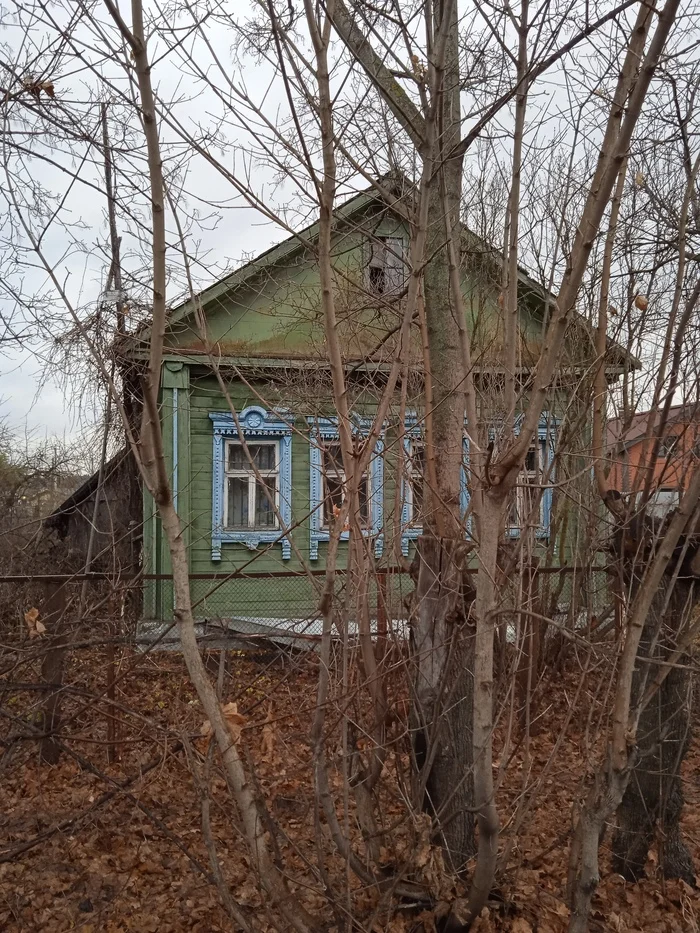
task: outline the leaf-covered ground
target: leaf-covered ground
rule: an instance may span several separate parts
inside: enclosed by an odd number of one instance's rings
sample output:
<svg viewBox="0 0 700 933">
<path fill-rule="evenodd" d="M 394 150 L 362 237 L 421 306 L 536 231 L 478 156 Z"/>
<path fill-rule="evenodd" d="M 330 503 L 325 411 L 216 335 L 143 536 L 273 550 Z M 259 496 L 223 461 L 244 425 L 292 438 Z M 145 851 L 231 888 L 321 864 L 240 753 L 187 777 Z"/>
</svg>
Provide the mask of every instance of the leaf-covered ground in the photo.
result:
<svg viewBox="0 0 700 933">
<path fill-rule="evenodd" d="M 14 739 L 36 720 L 37 695 L 24 671 L 23 685 L 8 680 L 2 694 L 4 756 L 0 768 L 0 930 L 166 933 L 235 929 L 208 878 L 209 864 L 201 832 L 201 786 L 192 778 L 192 766 L 201 777 L 204 764 L 203 717 L 179 657 L 174 654 L 142 655 L 127 653 L 120 656 L 116 694 L 119 741 L 117 762 L 107 762 L 107 707 L 94 696 L 104 693 L 105 658 L 96 651 L 72 662 L 64 709 L 66 752 L 57 766 L 40 765 L 35 742 Z M 536 736 L 498 764 L 504 773 L 499 799 L 508 864 L 489 908 L 475 926 L 482 931 L 561 933 L 568 923 L 565 886 L 572 801 L 580 790 L 588 750 L 586 689 L 579 694 L 580 709 L 568 716 L 576 682 L 572 673 L 547 690 Z M 309 737 L 317 674 L 317 658 L 283 662 L 232 654 L 222 702 L 235 702 L 244 719 L 242 743 L 256 762 L 260 789 L 280 830 L 275 836 L 298 898 L 314 914 L 332 922 L 333 915 L 308 867 L 316 862 Z M 636 933 L 676 933 L 699 930 L 700 904 L 697 893 L 683 883 L 657 879 L 652 853 L 646 882 L 632 886 L 610 872 L 606 839 L 601 849 L 603 880 L 595 899 L 591 930 Z M 212 825 L 223 872 L 237 901 L 255 910 L 260 906 L 259 892 L 237 831 L 224 781 L 215 766 L 212 772 Z M 388 794 L 383 806 L 386 825 L 398 824 L 381 849 L 387 864 L 408 856 L 414 858 L 417 878 L 448 899 L 438 851 L 421 844 L 423 826 L 401 823 L 400 793 Z M 399 933 L 434 929 L 434 911 L 404 906 L 387 913 L 376 892 L 353 883 L 352 908 L 366 929 Z M 695 742 L 684 765 L 684 835 L 700 869 L 700 742 Z M 331 854 L 326 865 L 333 881 L 343 885 L 344 864 Z M 336 769 L 330 776 L 342 804 L 342 776 Z M 399 745 L 386 766 L 400 773 Z M 538 790 L 534 806 L 519 807 L 535 786 Z M 501 749 L 508 726 L 505 716 L 496 743 Z M 330 854 L 333 846 L 321 826 L 324 845 Z M 330 749 L 337 760 L 343 748 Z"/>
</svg>

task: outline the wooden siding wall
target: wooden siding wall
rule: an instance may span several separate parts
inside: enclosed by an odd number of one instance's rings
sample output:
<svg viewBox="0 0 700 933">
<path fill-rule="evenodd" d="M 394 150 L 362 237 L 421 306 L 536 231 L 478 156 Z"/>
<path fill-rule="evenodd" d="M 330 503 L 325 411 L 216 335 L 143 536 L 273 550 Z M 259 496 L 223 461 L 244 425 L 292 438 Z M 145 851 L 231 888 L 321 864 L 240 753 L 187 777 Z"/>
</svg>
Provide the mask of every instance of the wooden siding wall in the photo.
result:
<svg viewBox="0 0 700 933">
<path fill-rule="evenodd" d="M 292 443 L 292 535 L 294 544 L 291 558 L 283 561 L 281 544 L 262 545 L 255 551 L 240 543 L 223 543 L 220 561 L 212 560 L 213 429 L 209 414 L 216 411 L 228 412 L 229 408 L 214 375 L 194 377 L 190 383 L 188 366 L 167 362 L 163 379 L 162 416 L 164 442 L 171 480 L 177 489 L 178 511 L 183 518 L 192 574 L 224 574 L 243 569 L 249 573 L 304 572 L 303 562 L 309 559 L 310 458 L 309 431 L 304 417 L 297 417 Z M 171 569 L 159 522 L 155 517 L 152 499 L 147 493 L 144 497 L 144 568 L 146 573 L 169 574 Z M 252 405 L 284 406 L 284 400 L 265 382 L 254 384 L 252 390 L 239 381 L 228 384 L 231 400 L 238 413 Z M 146 585 L 145 612 L 147 618 L 172 619 L 172 589 L 167 581 L 148 581 Z M 237 581 L 235 604 L 229 612 L 244 615 L 259 614 L 259 581 Z M 296 581 L 294 585 L 284 584 L 290 599 L 300 605 L 315 605 L 316 600 L 308 583 Z M 394 487 L 388 476 L 384 486 L 385 536 L 394 500 Z M 320 541 L 318 559 L 308 563 L 313 570 L 324 570 L 328 544 Z M 177 484 L 174 483 L 173 458 L 173 426 L 177 422 Z M 222 590 L 216 600 L 213 596 L 208 602 L 212 614 L 227 600 Z M 339 568 L 344 568 L 347 545 L 341 544 Z M 287 615 L 281 596 L 275 615 L 282 617 Z M 177 389 L 177 418 L 173 418 L 173 389 Z M 200 580 L 196 588 L 203 597 L 207 587 Z"/>
<path fill-rule="evenodd" d="M 223 543 L 220 561 L 212 560 L 213 431 L 209 413 L 230 411 L 214 375 L 201 373 L 178 361 L 169 361 L 164 366 L 162 405 L 163 434 L 171 477 L 177 494 L 178 511 L 185 521 L 183 531 L 188 545 L 191 574 L 227 574 L 239 569 L 253 574 L 275 574 L 281 571 L 303 573 L 303 560 L 314 570 L 324 570 L 328 544 L 320 541 L 318 560 L 309 561 L 310 453 L 306 420 L 300 411 L 292 441 L 292 535 L 294 544 L 290 560 L 283 560 L 281 544 L 263 545 L 253 551 L 242 543 Z M 208 596 L 215 584 L 211 581 L 193 581 L 193 598 L 200 602 L 194 613 L 199 617 L 236 616 L 297 617 L 302 608 L 309 610 L 318 603 L 307 577 L 296 580 L 231 582 Z M 395 565 L 397 549 L 393 544 L 397 461 L 401 448 L 396 441 L 396 430 L 389 424 L 385 432 L 383 504 L 384 514 L 383 564 Z M 289 391 L 275 386 L 275 380 L 258 380 L 248 386 L 238 379 L 228 384 L 231 400 L 239 413 L 252 404 L 300 410 L 300 402 L 291 400 Z M 170 574 L 170 561 L 149 495 L 144 496 L 144 568 L 146 573 Z M 173 618 L 172 589 L 168 581 L 148 581 L 144 601 L 146 618 L 167 619 Z M 579 511 L 586 496 L 581 488 L 582 502 L 575 503 L 567 524 L 566 556 L 550 548 L 551 561 L 575 558 L 576 544 L 582 530 L 576 531 Z M 580 457 L 568 457 L 559 466 L 559 479 L 571 471 L 581 477 Z M 358 408 L 358 413 L 370 416 L 373 403 L 369 397 Z M 341 542 L 339 566 L 342 570 L 348 546 Z M 177 454 L 177 477 L 173 471 L 174 450 Z M 174 407 L 174 389 L 177 393 L 177 414 Z M 560 406 L 566 405 L 566 398 L 560 398 Z M 331 416 L 332 409 L 321 412 Z"/>
</svg>

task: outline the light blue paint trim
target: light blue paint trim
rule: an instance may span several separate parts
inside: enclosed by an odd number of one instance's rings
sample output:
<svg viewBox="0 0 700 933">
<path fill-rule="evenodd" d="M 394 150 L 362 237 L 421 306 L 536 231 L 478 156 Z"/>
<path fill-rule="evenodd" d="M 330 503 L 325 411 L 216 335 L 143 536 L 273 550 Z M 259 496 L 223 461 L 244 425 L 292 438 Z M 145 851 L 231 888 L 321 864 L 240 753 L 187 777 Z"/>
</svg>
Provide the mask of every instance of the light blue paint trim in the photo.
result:
<svg viewBox="0 0 700 933">
<path fill-rule="evenodd" d="M 402 475 L 401 551 L 404 557 L 408 557 L 410 542 L 415 540 L 421 536 L 423 532 L 422 526 L 412 524 L 412 507 L 408 500 L 406 478 Z M 470 499 L 468 487 L 469 447 L 468 436 L 463 438 L 463 459 L 460 477 L 460 507 L 462 516 L 466 515 Z M 416 413 L 408 412 L 405 417 L 403 445 L 407 460 L 410 455 L 410 447 L 413 440 L 422 439 L 422 421 L 419 425 Z M 467 524 L 467 535 L 471 529 L 471 517 Z"/>
<path fill-rule="evenodd" d="M 174 386 L 172 390 L 173 396 L 172 427 L 173 435 L 172 445 L 173 465 L 173 477 L 172 481 L 173 487 L 173 505 L 176 512 L 178 511 L 178 493 L 179 463 L 178 423 L 178 388 Z"/>
<path fill-rule="evenodd" d="M 554 476 L 552 471 L 555 449 L 556 432 L 559 420 L 544 411 L 538 424 L 537 435 L 542 453 L 543 476 L 547 477 L 548 484 L 542 495 L 542 524 L 534 529 L 537 538 L 549 538 L 550 530 Z M 421 526 L 411 524 L 411 510 L 408 500 L 405 476 L 402 480 L 401 551 L 404 556 L 408 556 L 410 542 L 417 539 L 424 532 Z M 463 462 L 461 472 L 460 495 L 460 507 L 463 516 L 468 512 L 470 499 L 468 479 L 470 456 L 468 435 L 463 438 Z M 406 413 L 405 430 L 403 441 L 404 449 L 407 459 L 410 453 L 411 440 L 422 438 L 422 430 L 415 413 Z M 515 538 L 520 537 L 520 527 L 510 526 L 505 533 L 510 537 Z M 466 525 L 466 536 L 471 537 L 472 520 L 470 515 Z M 496 431 L 492 428 L 489 433 L 491 440 L 495 440 Z M 516 435 L 519 433 L 521 418 L 516 426 Z"/>
<path fill-rule="evenodd" d="M 307 418 L 310 429 L 310 539 L 309 557 L 312 561 L 318 559 L 319 543 L 330 540 L 330 531 L 321 527 L 321 518 L 323 495 L 322 441 L 339 438 L 337 419 L 331 418 Z M 362 531 L 363 536 L 374 538 L 374 555 L 379 558 L 383 552 L 384 539 L 383 532 L 383 496 L 384 464 L 383 460 L 384 446 L 383 435 L 376 442 L 369 466 L 370 474 L 370 528 Z M 369 433 L 373 423 L 371 419 L 355 418 L 353 422 L 353 434 L 363 436 Z M 348 541 L 350 531 L 342 531 L 340 537 L 340 541 Z"/>
<path fill-rule="evenodd" d="M 555 453 L 555 446 L 557 429 L 560 421 L 546 411 L 541 414 L 537 429 L 537 440 L 542 457 L 542 475 L 547 478 L 547 484 L 542 493 L 542 523 L 534 528 L 535 537 L 539 539 L 549 539 L 553 494 L 554 472 L 552 466 Z M 520 537 L 520 526 L 510 526 L 505 533 L 513 539 Z M 516 437 L 519 432 L 523 416 L 519 417 L 515 427 Z"/>
<path fill-rule="evenodd" d="M 292 416 L 285 412 L 277 411 L 268 411 L 259 406 L 250 406 L 237 415 L 244 439 L 260 438 L 279 441 L 279 510 L 283 529 L 261 530 L 228 530 L 224 528 L 225 500 L 225 440 L 239 437 L 234 419 L 230 412 L 210 412 L 209 417 L 213 424 L 212 544 L 211 557 L 212 561 L 220 561 L 222 546 L 227 543 L 241 543 L 254 550 L 264 543 L 280 543 L 284 560 L 291 559 L 291 542 L 288 531 L 292 523 Z"/>
<path fill-rule="evenodd" d="M 469 438 L 465 435 L 463 438 L 463 451 L 462 464 L 460 476 L 460 506 L 462 518 L 466 515 L 469 507 L 470 501 L 469 484 L 468 486 L 469 475 L 470 455 Z M 467 520 L 465 530 L 467 537 L 471 537 L 472 529 L 472 518 L 471 514 Z"/>
<path fill-rule="evenodd" d="M 401 552 L 404 557 L 408 557 L 410 542 L 417 539 L 423 532 L 422 526 L 412 524 L 412 501 L 409 503 L 408 486 L 405 474 L 405 467 L 409 460 L 411 452 L 411 445 L 413 441 L 422 439 L 422 428 L 418 423 L 417 414 L 408 412 L 405 417 L 403 444 L 405 456 L 405 463 L 402 472 L 402 484 L 401 539 Z"/>
</svg>

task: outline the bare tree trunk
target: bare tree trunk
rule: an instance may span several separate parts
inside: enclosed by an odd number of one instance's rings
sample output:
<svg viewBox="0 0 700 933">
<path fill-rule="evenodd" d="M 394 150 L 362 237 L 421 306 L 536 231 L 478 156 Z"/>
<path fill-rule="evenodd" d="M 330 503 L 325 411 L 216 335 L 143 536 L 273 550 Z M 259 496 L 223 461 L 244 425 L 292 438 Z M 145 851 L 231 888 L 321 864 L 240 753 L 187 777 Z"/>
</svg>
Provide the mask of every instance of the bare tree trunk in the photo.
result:
<svg viewBox="0 0 700 933">
<path fill-rule="evenodd" d="M 666 878 L 679 877 L 694 887 L 695 873 L 691 856 L 682 839 L 679 823 L 683 805 L 683 795 L 680 768 L 691 741 L 690 705 L 691 673 L 687 665 L 688 656 L 681 656 L 681 665 L 671 667 L 659 689 L 641 713 L 638 730 L 638 758 L 617 814 L 617 825 L 613 838 L 613 868 L 630 882 L 643 879 L 649 849 L 660 827 L 659 865 Z M 666 588 L 660 588 L 650 609 L 640 643 L 639 656 L 664 661 L 675 648 L 684 617 L 696 599 L 694 582 L 679 578 L 666 608 Z M 645 683 L 658 664 L 640 663 L 634 673 L 632 704 L 641 702 Z"/>
<path fill-rule="evenodd" d="M 460 872 L 475 851 L 474 838 L 472 751 L 472 696 L 474 649 L 474 629 L 469 614 L 474 595 L 465 568 L 469 549 L 465 542 L 424 536 L 419 539 L 414 566 L 416 581 L 414 618 L 411 635 L 414 676 L 415 704 L 412 713 L 413 743 L 419 781 L 420 804 L 435 816 L 438 833 L 450 867 Z"/>
<path fill-rule="evenodd" d="M 614 769 L 608 754 L 604 772 L 596 774 L 593 785 L 581 810 L 571 847 L 569 861 L 569 888 L 571 904 L 571 916 L 568 933 L 588 933 L 589 927 L 588 920 L 591 902 L 599 883 L 598 848 L 606 826 L 623 795 L 629 776 L 629 769 L 633 764 L 635 758 L 631 755 L 626 769 Z"/>
<path fill-rule="evenodd" d="M 527 611 L 520 615 L 520 651 L 516 673 L 518 712 L 521 727 L 527 737 L 531 736 L 532 718 L 536 711 L 534 699 L 534 691 L 537 683 L 540 666 L 540 655 L 542 628 L 541 618 L 536 618 L 533 613 L 543 615 L 537 596 L 539 585 L 539 578 L 532 566 L 527 566 L 522 570 L 523 582 L 522 597 Z"/>
<path fill-rule="evenodd" d="M 465 545 L 460 502 L 466 403 L 466 376 L 460 323 L 461 295 L 451 293 L 460 277 L 454 275 L 453 262 L 459 267 L 461 226 L 462 157 L 447 158 L 460 141 L 460 118 L 457 4 L 443 0 L 434 6 L 434 35 L 444 37 L 444 63 L 436 89 L 437 101 L 436 173 L 429 183 L 428 224 L 425 252 L 431 259 L 424 271 L 425 326 L 430 358 L 423 361 L 430 374 L 431 406 L 431 435 L 425 461 L 439 465 L 425 491 L 424 533 L 417 550 L 418 572 L 412 626 L 412 642 L 414 650 L 417 731 L 414 744 L 421 786 L 425 786 L 425 801 L 437 818 L 437 831 L 445 849 L 446 862 L 459 872 L 474 852 L 473 775 L 473 706 L 474 628 L 469 619 L 473 593 L 464 573 L 469 549 Z M 447 230 L 450 249 L 445 243 Z"/>
<path fill-rule="evenodd" d="M 144 134 L 147 149 L 152 218 L 152 251 L 153 275 L 152 319 L 148 366 L 143 388 L 143 409 L 139 442 L 132 445 L 144 480 L 156 503 L 172 563 L 175 610 L 183 655 L 190 677 L 213 731 L 240 816 L 251 857 L 251 862 L 274 906 L 271 918 L 279 929 L 292 929 L 300 933 L 308 933 L 314 926 L 314 920 L 289 892 L 285 881 L 271 857 L 260 810 L 237 747 L 233 741 L 214 688 L 210 681 L 197 644 L 191 600 L 188 557 L 180 520 L 174 505 L 165 460 L 158 404 L 166 317 L 166 245 L 164 204 L 165 192 L 155 106 L 141 0 L 131 0 L 132 25 L 129 29 L 112 0 L 104 0 L 109 12 L 131 50 L 139 89 Z"/>
<path fill-rule="evenodd" d="M 670 562 L 678 552 L 679 541 L 689 523 L 695 523 L 700 495 L 700 471 L 697 471 L 659 542 L 658 547 L 643 575 L 630 610 L 615 692 L 610 746 L 605 766 L 596 776 L 593 789 L 582 809 L 571 846 L 569 887 L 572 906 L 569 933 L 584 933 L 588 928 L 588 916 L 593 895 L 599 882 L 598 867 L 598 846 L 605 825 L 621 804 L 638 757 L 637 738 L 640 717 L 644 710 L 643 702 L 633 703 L 633 687 L 639 647 L 650 611 Z M 669 667 L 659 676 L 668 677 Z"/>
<path fill-rule="evenodd" d="M 529 5 L 528 0 L 522 0 L 518 28 L 517 92 L 516 97 L 511 182 L 506 221 L 506 245 L 503 267 L 504 285 L 503 289 L 505 373 L 505 431 L 508 438 L 512 437 L 515 425 L 517 394 L 517 372 L 519 340 L 518 276 L 520 196 L 528 86 L 527 80 L 528 62 L 528 25 Z"/>
<path fill-rule="evenodd" d="M 425 525 L 428 532 L 446 540 L 463 538 L 460 504 L 466 402 L 465 378 L 460 329 L 457 319 L 458 299 L 451 294 L 450 254 L 445 244 L 445 213 L 455 255 L 459 265 L 461 228 L 462 158 L 447 158 L 459 141 L 461 128 L 460 113 L 458 30 L 457 3 L 450 0 L 439 0 L 434 6 L 435 33 L 446 35 L 441 85 L 436 89 L 441 104 L 438 112 L 435 163 L 438 168 L 429 185 L 428 224 L 425 254 L 431 257 L 424 271 L 424 298 L 431 371 L 433 451 L 429 452 L 440 467 L 436 477 L 436 487 L 426 491 Z"/>
<path fill-rule="evenodd" d="M 505 490 L 501 487 L 484 492 L 481 516 L 481 527 L 478 554 L 479 563 L 475 604 L 476 628 L 474 678 L 475 683 L 473 737 L 474 759 L 474 804 L 476 808 L 479 833 L 479 853 L 469 896 L 468 911 L 471 920 L 478 916 L 486 902 L 494 879 L 497 860 L 499 824 L 494 794 L 493 769 L 493 706 L 494 636 L 498 550 L 504 506 Z"/>
</svg>

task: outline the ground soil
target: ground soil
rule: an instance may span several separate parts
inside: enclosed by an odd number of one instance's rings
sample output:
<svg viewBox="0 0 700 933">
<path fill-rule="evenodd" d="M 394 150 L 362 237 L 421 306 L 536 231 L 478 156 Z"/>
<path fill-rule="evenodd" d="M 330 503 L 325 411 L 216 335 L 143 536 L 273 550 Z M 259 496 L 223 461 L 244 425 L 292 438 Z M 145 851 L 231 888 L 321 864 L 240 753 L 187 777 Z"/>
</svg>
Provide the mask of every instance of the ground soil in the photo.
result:
<svg viewBox="0 0 700 933">
<path fill-rule="evenodd" d="M 207 740 L 200 738 L 204 718 L 179 657 L 174 652 L 149 655 L 119 650 L 116 695 L 119 741 L 116 761 L 108 762 L 107 708 L 103 699 L 106 674 L 105 653 L 86 651 L 73 658 L 65 701 L 64 755 L 56 767 L 40 763 L 36 743 L 25 735 L 38 726 L 36 673 L 31 665 L 14 669 L 0 685 L 4 753 L 0 767 L 0 929 L 8 931 L 81 931 L 85 933 L 212 931 L 235 929 L 207 876 L 209 865 L 201 831 L 201 796 L 191 770 L 202 771 Z M 561 933 L 568 923 L 565 888 L 572 803 L 580 795 L 590 757 L 598 750 L 591 736 L 597 687 L 579 691 L 576 710 L 569 716 L 578 681 L 572 670 L 544 689 L 535 737 L 497 764 L 503 775 L 498 799 L 507 851 L 497 890 L 476 928 L 481 931 Z M 230 652 L 223 701 L 234 702 L 245 720 L 241 745 L 256 763 L 259 789 L 278 828 L 275 840 L 300 901 L 330 924 L 334 916 L 308 866 L 316 863 L 309 737 L 318 665 L 316 656 L 290 660 Z M 610 871 L 607 834 L 601 849 L 602 881 L 594 902 L 590 930 L 636 933 L 670 933 L 699 930 L 700 902 L 697 892 L 684 883 L 659 879 L 653 852 L 645 881 L 632 886 Z M 267 929 L 256 879 L 250 871 L 225 783 L 214 759 L 212 775 L 212 824 L 223 871 L 236 900 L 257 912 L 261 930 Z M 397 933 L 434 930 L 435 906 L 379 905 L 376 892 L 351 883 L 352 906 L 361 929 Z M 696 738 L 684 766 L 685 811 L 682 828 L 696 864 L 700 868 L 700 742 Z M 426 848 L 414 861 L 422 881 L 432 885 L 437 899 L 459 893 L 445 889 L 438 851 Z M 400 826 L 382 849 L 387 865 L 396 863 L 420 839 L 421 828 Z M 386 797 L 386 823 L 401 815 L 400 792 Z M 344 884 L 344 865 L 330 854 L 327 867 L 333 881 Z M 498 730 L 498 748 L 517 730 L 506 714 Z M 524 815 L 517 812 L 519 803 L 537 784 L 538 794 Z M 334 786 L 342 803 L 342 774 L 333 772 Z M 399 771 L 399 746 L 386 767 Z M 397 704 L 394 735 L 405 704 Z"/>
</svg>

